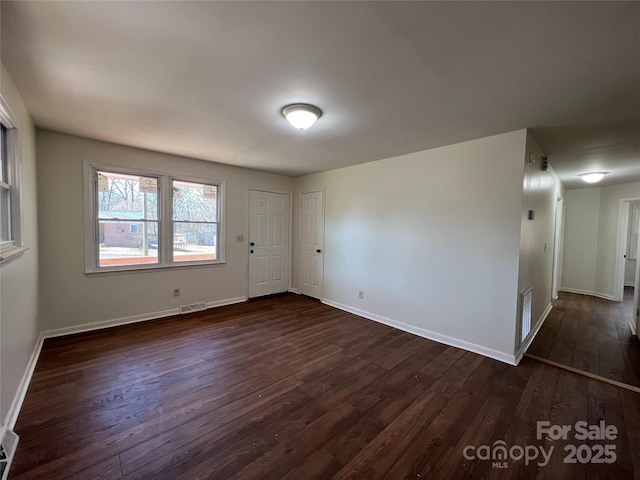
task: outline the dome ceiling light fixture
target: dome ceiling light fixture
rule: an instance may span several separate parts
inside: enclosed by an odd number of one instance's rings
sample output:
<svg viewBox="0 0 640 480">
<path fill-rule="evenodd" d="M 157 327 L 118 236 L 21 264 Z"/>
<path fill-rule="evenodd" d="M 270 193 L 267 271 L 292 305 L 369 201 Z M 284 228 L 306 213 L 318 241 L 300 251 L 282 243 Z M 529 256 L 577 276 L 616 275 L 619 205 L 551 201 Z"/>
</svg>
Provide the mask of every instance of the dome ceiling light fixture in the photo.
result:
<svg viewBox="0 0 640 480">
<path fill-rule="evenodd" d="M 322 116 L 322 111 L 317 107 L 307 104 L 291 104 L 284 107 L 281 112 L 283 116 L 287 119 L 292 126 L 298 129 L 304 130 L 312 126 L 316 121 L 316 120 Z"/>
<path fill-rule="evenodd" d="M 586 173 L 580 174 L 577 176 L 581 177 L 584 182 L 592 184 L 600 182 L 609 172 L 590 172 Z"/>
</svg>

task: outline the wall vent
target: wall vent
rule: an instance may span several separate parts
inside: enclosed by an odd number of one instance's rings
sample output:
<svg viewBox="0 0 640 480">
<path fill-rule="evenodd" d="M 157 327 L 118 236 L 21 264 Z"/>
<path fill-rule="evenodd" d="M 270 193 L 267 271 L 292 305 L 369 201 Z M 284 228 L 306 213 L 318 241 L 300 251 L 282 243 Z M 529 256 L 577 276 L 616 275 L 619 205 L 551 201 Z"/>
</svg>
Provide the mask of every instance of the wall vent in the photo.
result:
<svg viewBox="0 0 640 480">
<path fill-rule="evenodd" d="M 529 334 L 531 330 L 532 308 L 532 287 L 528 287 L 522 292 L 521 297 L 521 343 L 525 340 Z"/>
<path fill-rule="evenodd" d="M 180 306 L 180 313 L 183 314 L 200 311 L 206 309 L 206 303 L 205 302 L 201 302 L 197 303 Z"/>
<path fill-rule="evenodd" d="M 4 437 L 0 446 L 0 477 L 2 480 L 6 480 L 12 463 L 17 446 L 19 438 L 17 434 L 11 430 L 6 430 Z"/>
</svg>

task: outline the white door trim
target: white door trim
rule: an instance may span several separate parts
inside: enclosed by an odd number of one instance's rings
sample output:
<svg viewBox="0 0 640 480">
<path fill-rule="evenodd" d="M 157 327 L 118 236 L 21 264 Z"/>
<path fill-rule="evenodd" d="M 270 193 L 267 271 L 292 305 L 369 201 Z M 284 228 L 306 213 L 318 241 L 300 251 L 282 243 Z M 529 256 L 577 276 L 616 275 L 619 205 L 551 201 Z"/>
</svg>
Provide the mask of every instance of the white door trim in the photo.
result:
<svg viewBox="0 0 640 480">
<path fill-rule="evenodd" d="M 552 298 L 557 300 L 562 280 L 562 266 L 564 247 L 565 200 L 560 196 L 560 192 L 556 194 L 556 204 L 554 224 L 554 251 L 552 277 Z"/>
<path fill-rule="evenodd" d="M 634 301 L 633 305 L 634 307 L 632 317 L 632 330 L 635 335 L 640 339 L 640 256 L 636 263 L 636 271 L 634 291 Z M 640 252 L 640 234 L 637 240 L 637 244 L 638 252 Z"/>
</svg>

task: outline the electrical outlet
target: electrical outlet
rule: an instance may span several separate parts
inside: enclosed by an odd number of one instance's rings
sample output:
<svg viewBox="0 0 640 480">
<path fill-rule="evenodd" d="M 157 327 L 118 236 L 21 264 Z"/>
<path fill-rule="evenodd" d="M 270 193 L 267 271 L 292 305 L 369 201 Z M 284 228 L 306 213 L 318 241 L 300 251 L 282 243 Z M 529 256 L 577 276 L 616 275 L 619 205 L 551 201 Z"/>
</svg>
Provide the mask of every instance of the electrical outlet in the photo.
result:
<svg viewBox="0 0 640 480">
<path fill-rule="evenodd" d="M 175 297 L 179 297 L 180 295 L 180 290 L 179 288 L 175 288 L 174 290 L 173 288 L 173 296 Z"/>
<path fill-rule="evenodd" d="M 359 299 L 363 299 L 364 297 L 364 293 L 363 291 L 359 291 Z"/>
</svg>

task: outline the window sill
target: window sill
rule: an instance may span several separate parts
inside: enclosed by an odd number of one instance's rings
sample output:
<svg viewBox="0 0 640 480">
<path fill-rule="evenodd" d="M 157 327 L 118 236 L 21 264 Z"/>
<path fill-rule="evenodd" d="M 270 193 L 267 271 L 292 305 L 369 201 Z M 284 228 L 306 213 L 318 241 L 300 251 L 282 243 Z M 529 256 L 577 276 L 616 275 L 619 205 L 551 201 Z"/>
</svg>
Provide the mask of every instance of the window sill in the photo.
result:
<svg viewBox="0 0 640 480">
<path fill-rule="evenodd" d="M 0 268 L 22 257 L 24 253 L 28 250 L 28 247 L 22 246 L 13 246 L 0 251 Z"/>
<path fill-rule="evenodd" d="M 190 263 L 154 266 L 137 268 L 125 268 L 127 269 L 120 268 L 86 271 L 85 275 L 89 277 L 93 277 L 111 275 L 136 274 L 141 273 L 146 273 L 162 271 L 169 271 L 177 269 L 198 268 L 222 266 L 226 265 L 226 261 L 222 260 L 221 261 L 211 262 Z"/>
</svg>

